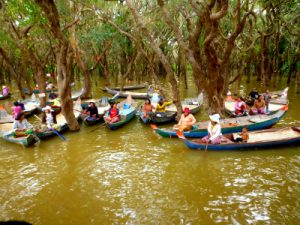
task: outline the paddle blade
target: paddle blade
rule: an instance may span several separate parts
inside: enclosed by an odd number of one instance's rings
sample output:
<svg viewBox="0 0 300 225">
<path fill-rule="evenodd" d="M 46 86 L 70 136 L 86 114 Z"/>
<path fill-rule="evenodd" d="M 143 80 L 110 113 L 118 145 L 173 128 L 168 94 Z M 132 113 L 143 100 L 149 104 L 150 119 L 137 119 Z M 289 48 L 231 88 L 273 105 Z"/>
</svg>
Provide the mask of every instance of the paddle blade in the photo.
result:
<svg viewBox="0 0 300 225">
<path fill-rule="evenodd" d="M 183 133 L 178 130 L 176 132 L 177 136 L 181 139 L 186 139 Z"/>
<path fill-rule="evenodd" d="M 150 124 L 150 127 L 153 129 L 158 129 L 157 125 L 153 124 Z"/>
<path fill-rule="evenodd" d="M 63 140 L 66 141 L 66 138 L 57 131 L 54 129 L 53 128 L 53 132 Z"/>
</svg>

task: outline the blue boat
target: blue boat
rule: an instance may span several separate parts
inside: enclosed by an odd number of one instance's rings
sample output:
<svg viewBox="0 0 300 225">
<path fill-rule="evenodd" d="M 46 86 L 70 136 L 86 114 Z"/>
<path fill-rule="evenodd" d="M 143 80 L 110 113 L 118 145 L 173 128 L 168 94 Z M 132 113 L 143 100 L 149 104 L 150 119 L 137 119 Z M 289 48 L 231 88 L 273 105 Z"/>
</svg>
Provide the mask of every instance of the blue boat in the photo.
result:
<svg viewBox="0 0 300 225">
<path fill-rule="evenodd" d="M 233 150 L 245 149 L 254 150 L 258 148 L 264 148 L 262 149 L 271 148 L 289 146 L 291 145 L 300 144 L 300 126 L 296 127 L 289 127 L 268 129 L 257 131 L 248 132 L 249 136 L 249 140 L 246 142 L 234 142 L 234 136 L 238 134 L 234 133 L 227 136 L 222 136 L 222 140 L 221 144 L 209 144 L 203 143 L 201 139 L 196 139 L 192 140 L 186 139 L 182 133 L 178 132 L 179 137 L 185 144 L 185 145 L 191 149 L 220 151 Z"/>
<path fill-rule="evenodd" d="M 248 131 L 252 131 L 264 129 L 271 127 L 277 123 L 286 113 L 288 109 L 282 109 L 272 114 L 264 115 L 257 115 L 242 117 L 235 118 L 221 119 L 220 122 L 222 129 L 222 134 L 227 134 L 237 132 L 241 132 L 243 127 L 247 125 Z M 192 130 L 183 133 L 185 137 L 194 138 L 200 138 L 205 136 L 208 134 L 207 131 L 208 121 L 202 122 L 196 124 Z M 160 129 L 153 124 L 152 127 L 156 133 L 163 137 L 177 137 L 176 131 L 171 129 L 163 129 L 165 128 Z"/>
</svg>

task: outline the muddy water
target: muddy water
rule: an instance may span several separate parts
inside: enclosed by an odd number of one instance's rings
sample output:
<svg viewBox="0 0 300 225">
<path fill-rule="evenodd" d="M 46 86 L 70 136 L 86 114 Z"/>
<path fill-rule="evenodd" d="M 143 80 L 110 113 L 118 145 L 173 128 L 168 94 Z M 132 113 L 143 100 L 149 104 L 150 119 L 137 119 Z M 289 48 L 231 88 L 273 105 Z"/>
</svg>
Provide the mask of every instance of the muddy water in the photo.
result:
<svg viewBox="0 0 300 225">
<path fill-rule="evenodd" d="M 41 143 L 38 147 L 26 149 L 0 140 L 0 220 L 16 219 L 25 220 L 34 224 L 192 224 L 298 224 L 300 217 L 300 147 L 289 147 L 271 150 L 226 152 L 204 152 L 188 150 L 179 140 L 161 138 L 154 134 L 149 127 L 142 124 L 136 119 L 126 126 L 113 132 L 104 127 L 92 132 L 94 127 L 81 126 L 81 131 L 76 133 L 65 133 L 66 143 L 57 137 Z M 276 126 L 299 124 L 300 118 L 299 108 L 300 102 L 294 91 L 290 90 L 289 94 L 290 104 L 288 115 Z M 197 118 L 208 118 L 203 110 Z M 250 86 L 243 85 L 241 90 L 249 90 Z M 190 90 L 186 94 L 191 96 L 195 92 Z M 97 96 L 101 92 L 95 91 Z"/>
</svg>

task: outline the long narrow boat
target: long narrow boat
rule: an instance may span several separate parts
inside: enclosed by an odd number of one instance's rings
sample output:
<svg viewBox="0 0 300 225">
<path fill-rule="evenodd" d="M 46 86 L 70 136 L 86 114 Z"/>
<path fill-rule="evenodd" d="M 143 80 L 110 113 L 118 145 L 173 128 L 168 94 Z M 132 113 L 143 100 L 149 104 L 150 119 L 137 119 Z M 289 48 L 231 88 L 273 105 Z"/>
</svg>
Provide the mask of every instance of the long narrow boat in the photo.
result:
<svg viewBox="0 0 300 225">
<path fill-rule="evenodd" d="M 50 93 L 51 91 L 58 92 L 58 89 L 46 89 L 45 93 L 46 91 L 46 93 Z M 36 89 L 34 89 L 33 92 L 35 94 L 39 94 L 40 92 L 40 90 Z"/>
<path fill-rule="evenodd" d="M 247 126 L 248 130 L 251 131 L 259 130 L 268 128 L 274 126 L 286 113 L 288 111 L 283 109 L 269 115 L 256 115 L 244 117 L 231 118 L 225 119 L 221 119 L 220 122 L 222 129 L 222 134 L 227 134 L 237 132 L 241 132 L 243 127 Z M 183 133 L 185 137 L 194 138 L 199 138 L 203 137 L 207 135 L 207 128 L 209 121 L 201 122 L 196 124 L 192 130 Z M 171 129 L 166 129 L 162 128 L 160 129 L 152 125 L 152 127 L 156 133 L 163 137 L 177 137 L 176 131 Z"/>
<path fill-rule="evenodd" d="M 11 93 L 7 94 L 9 95 L 4 95 L 0 94 L 0 100 L 2 100 L 7 99 L 11 97 Z"/>
<path fill-rule="evenodd" d="M 68 130 L 69 128 L 66 120 L 64 116 L 61 113 L 56 116 L 57 123 L 56 130 L 57 131 L 60 133 L 62 133 Z M 47 130 L 40 131 L 36 131 L 36 135 L 42 140 L 44 140 L 50 137 L 55 136 L 56 136 L 56 133 L 49 129 L 45 129 Z M 74 115 L 77 120 L 80 120 L 81 113 L 82 109 L 80 103 L 81 102 L 79 102 L 74 105 L 74 109 L 73 111 Z"/>
<path fill-rule="evenodd" d="M 269 105 L 269 113 L 273 113 L 273 112 L 277 111 L 284 106 L 287 106 L 289 102 L 287 97 L 289 88 L 287 86 L 285 89 L 278 91 L 270 92 L 272 98 L 271 99 Z M 235 107 L 234 109 L 235 101 L 233 100 L 226 100 L 225 103 L 225 107 L 226 111 L 230 116 L 234 117 L 238 116 L 235 113 Z M 260 93 L 263 94 L 265 93 Z M 245 115 L 240 115 L 243 116 Z"/>
<path fill-rule="evenodd" d="M 134 101 L 132 101 L 131 107 L 128 109 L 124 109 L 123 107 L 125 100 L 123 102 L 119 103 L 120 108 L 119 109 L 120 119 L 121 120 L 115 123 L 111 123 L 107 121 L 105 121 L 105 123 L 109 129 L 114 130 L 118 129 L 119 127 L 123 126 L 132 120 L 135 116 L 137 112 L 138 106 L 138 104 Z M 108 115 L 107 113 L 106 116 Z"/>
<path fill-rule="evenodd" d="M 29 117 L 33 115 L 34 114 L 39 113 L 40 109 L 39 104 L 39 102 L 35 101 L 28 101 L 24 102 L 24 104 L 25 110 L 24 110 L 26 117 Z"/>
<path fill-rule="evenodd" d="M 175 121 L 175 119 L 177 115 L 177 110 L 176 106 L 173 104 L 166 107 L 166 111 L 165 114 L 161 115 L 160 113 L 156 113 L 150 114 L 148 118 L 144 118 L 142 111 L 142 109 L 140 109 L 139 113 L 139 117 L 142 122 L 146 124 L 148 123 L 159 124 L 163 124 Z M 182 108 L 188 107 L 193 115 L 199 112 L 203 103 L 203 97 L 201 93 L 197 98 L 188 98 L 182 101 Z"/>
<path fill-rule="evenodd" d="M 128 98 L 126 97 L 130 95 L 133 97 L 131 98 L 138 99 L 144 99 L 151 98 L 151 95 L 149 95 L 145 92 L 140 93 L 138 92 L 121 91 L 113 90 L 107 87 L 105 87 L 105 89 L 109 94 L 114 95 L 119 94 L 117 95 L 121 98 Z"/>
<path fill-rule="evenodd" d="M 272 147 L 272 148 L 277 147 L 281 147 L 288 146 L 296 144 L 300 144 L 300 126 L 294 127 L 276 128 L 257 131 L 249 132 L 249 140 L 246 142 L 234 142 L 233 139 L 237 134 L 236 132 L 229 136 L 222 136 L 221 144 L 208 144 L 206 147 L 206 143 L 203 143 L 201 139 L 194 139 L 190 140 L 185 138 L 183 134 L 179 132 L 178 133 L 179 138 L 191 149 L 203 149 L 218 151 L 233 150 L 246 149 L 250 149 L 254 150 L 257 148 L 262 148 L 264 149 Z"/>
<path fill-rule="evenodd" d="M 10 123 L 6 123 L 4 124 L 0 124 L 0 131 L 2 139 L 8 142 L 9 142 L 21 145 L 25 147 L 29 147 L 36 143 L 38 141 L 37 138 L 32 135 L 31 134 L 23 137 L 16 137 L 13 135 L 12 128 L 12 124 Z"/>
<path fill-rule="evenodd" d="M 146 82 L 145 84 L 135 85 L 131 85 L 125 86 L 123 87 L 123 91 L 130 90 L 134 90 L 143 89 L 147 87 L 147 86 Z M 122 88 L 120 87 L 106 87 L 112 90 L 119 90 Z M 105 86 L 104 88 L 103 86 L 102 90 L 105 91 L 107 91 Z"/>
</svg>

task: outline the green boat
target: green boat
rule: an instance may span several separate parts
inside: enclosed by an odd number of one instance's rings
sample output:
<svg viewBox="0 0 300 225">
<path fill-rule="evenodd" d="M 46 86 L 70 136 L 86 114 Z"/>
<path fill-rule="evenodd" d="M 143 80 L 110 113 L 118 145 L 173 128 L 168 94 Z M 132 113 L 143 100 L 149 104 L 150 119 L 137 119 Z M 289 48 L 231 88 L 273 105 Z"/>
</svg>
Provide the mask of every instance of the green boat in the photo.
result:
<svg viewBox="0 0 300 225">
<path fill-rule="evenodd" d="M 9 142 L 21 145 L 25 147 L 29 147 L 39 141 L 39 139 L 35 137 L 35 136 L 31 134 L 23 137 L 15 137 L 13 133 L 11 131 L 12 127 L 12 123 L 6 123 L 4 124 L 0 124 L 0 128 L 1 134 L 2 139 L 8 142 Z"/>
<path fill-rule="evenodd" d="M 120 119 L 118 122 L 112 123 L 105 121 L 106 124 L 109 129 L 114 130 L 118 129 L 119 127 L 123 126 L 132 120 L 135 116 L 137 112 L 138 106 L 138 104 L 134 101 L 132 99 L 132 102 L 130 108 L 124 108 L 124 104 L 126 100 L 125 100 L 118 104 Z M 108 112 L 104 115 L 108 116 Z"/>
</svg>

